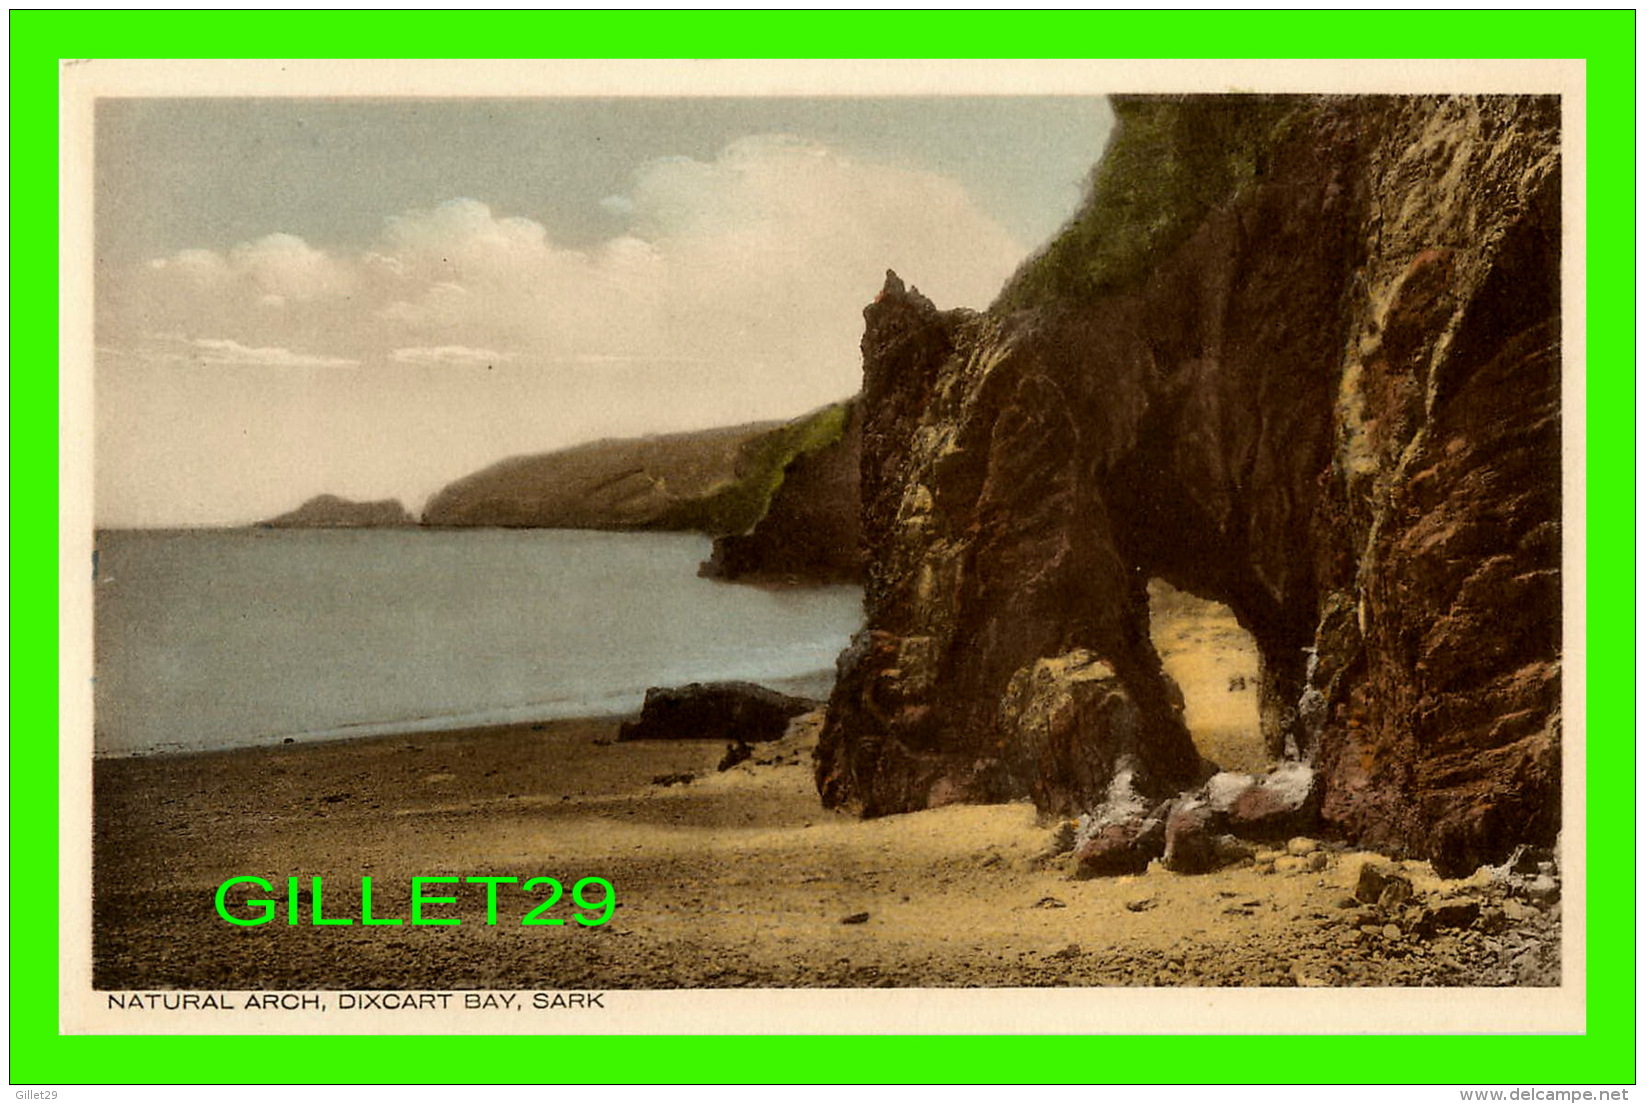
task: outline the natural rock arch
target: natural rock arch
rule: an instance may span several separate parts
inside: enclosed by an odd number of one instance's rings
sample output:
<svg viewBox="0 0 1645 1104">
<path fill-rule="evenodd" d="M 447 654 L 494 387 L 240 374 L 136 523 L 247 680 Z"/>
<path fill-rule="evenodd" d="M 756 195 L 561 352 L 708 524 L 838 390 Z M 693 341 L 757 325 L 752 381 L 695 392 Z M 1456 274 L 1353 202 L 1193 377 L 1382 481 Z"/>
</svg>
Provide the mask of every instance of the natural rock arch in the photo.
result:
<svg viewBox="0 0 1645 1104">
<path fill-rule="evenodd" d="M 1146 629 L 1149 576 L 1229 605 L 1259 646 L 1263 734 L 1271 753 L 1315 760 L 1325 781 L 1325 814 L 1343 834 L 1460 870 L 1557 833 L 1559 720 L 1558 107 L 1548 99 L 1505 97 L 1262 99 L 1191 97 L 1118 101 L 1120 125 L 1082 216 L 983 313 L 941 310 L 893 276 L 865 312 L 862 475 L 868 626 L 844 656 L 817 758 L 823 800 L 873 814 L 1031 794 L 1047 813 L 1091 807 L 1122 767 L 1146 793 L 1166 794 L 1195 780 L 1201 767 Z M 1138 195 L 1177 194 L 1146 175 L 1151 163 L 1192 166 L 1223 189 L 1135 229 Z M 1517 631 L 1505 642 L 1486 610 L 1511 609 Z"/>
</svg>

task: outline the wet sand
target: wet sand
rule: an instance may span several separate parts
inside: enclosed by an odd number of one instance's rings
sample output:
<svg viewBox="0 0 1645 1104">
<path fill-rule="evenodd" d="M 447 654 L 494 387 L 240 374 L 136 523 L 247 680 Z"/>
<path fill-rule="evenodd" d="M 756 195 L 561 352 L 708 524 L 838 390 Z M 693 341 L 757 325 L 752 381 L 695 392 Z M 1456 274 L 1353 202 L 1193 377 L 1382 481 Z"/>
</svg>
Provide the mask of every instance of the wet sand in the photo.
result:
<svg viewBox="0 0 1645 1104">
<path fill-rule="evenodd" d="M 1459 932 L 1421 940 L 1366 931 L 1362 911 L 1342 906 L 1365 856 L 1334 850 L 1323 872 L 1276 875 L 1248 866 L 1196 877 L 1160 870 L 1134 877 L 1072 882 L 1031 806 L 953 807 L 865 822 L 820 808 L 810 776 L 817 714 L 746 763 L 718 773 L 723 744 L 709 741 L 616 744 L 614 719 L 97 762 L 95 769 L 94 984 L 101 989 L 640 988 L 765 986 L 1396 985 L 1551 983 L 1546 966 L 1557 957 L 1557 922 L 1540 912 L 1505 933 Z M 483 887 L 461 885 L 456 905 L 430 906 L 428 915 L 460 918 L 459 926 L 361 925 L 359 877 L 372 876 L 374 916 L 406 918 L 412 876 L 609 879 L 620 903 L 608 923 L 554 925 L 522 927 L 519 919 L 538 897 L 500 888 L 497 925 L 488 924 Z M 286 922 L 237 928 L 216 916 L 212 894 L 225 878 L 258 874 L 282 892 L 292 874 L 324 876 L 324 915 L 356 919 L 345 927 Z M 1442 888 L 1423 863 L 1404 864 L 1419 888 Z M 686 773 L 694 779 L 667 785 L 652 780 Z"/>
</svg>

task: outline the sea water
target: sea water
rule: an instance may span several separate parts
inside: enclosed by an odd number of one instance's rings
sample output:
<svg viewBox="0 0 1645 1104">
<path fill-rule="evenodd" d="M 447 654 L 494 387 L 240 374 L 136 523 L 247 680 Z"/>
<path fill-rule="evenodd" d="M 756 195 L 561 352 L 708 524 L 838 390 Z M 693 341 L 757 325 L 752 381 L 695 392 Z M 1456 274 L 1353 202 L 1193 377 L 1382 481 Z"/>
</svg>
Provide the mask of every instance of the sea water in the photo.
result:
<svg viewBox="0 0 1645 1104">
<path fill-rule="evenodd" d="M 695 574 L 711 545 L 698 535 L 537 530 L 258 530 L 100 531 L 93 574 L 95 748 L 103 756 L 229 747 L 638 711 L 647 687 L 736 678 L 825 697 L 836 657 L 863 621 L 860 587 L 763 588 L 706 580 Z"/>
</svg>

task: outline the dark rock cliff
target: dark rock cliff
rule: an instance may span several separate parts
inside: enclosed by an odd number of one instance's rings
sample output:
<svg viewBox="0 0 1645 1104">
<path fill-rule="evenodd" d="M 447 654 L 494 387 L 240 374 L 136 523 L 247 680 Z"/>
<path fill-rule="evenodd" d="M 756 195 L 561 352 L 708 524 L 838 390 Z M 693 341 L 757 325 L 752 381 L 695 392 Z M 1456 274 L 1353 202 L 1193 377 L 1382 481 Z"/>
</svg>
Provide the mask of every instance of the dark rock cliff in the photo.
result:
<svg viewBox="0 0 1645 1104">
<path fill-rule="evenodd" d="M 1558 834 L 1560 743 L 1559 102 L 1529 97 L 1223 97 L 1119 98 L 1118 126 L 1079 215 L 984 313 L 939 309 L 893 276 L 865 314 L 861 481 L 868 623 L 842 658 L 816 765 L 823 800 L 872 815 L 1031 794 L 1044 812 L 1066 814 L 1098 805 L 1119 776 L 1146 795 L 1165 796 L 1204 777 L 1180 704 L 1149 639 L 1146 585 L 1152 576 L 1231 607 L 1260 650 L 1263 736 L 1273 759 L 1308 759 L 1320 771 L 1324 817 L 1341 835 L 1461 871 Z"/>
<path fill-rule="evenodd" d="M 813 451 L 798 454 L 784 469 L 782 482 L 775 493 L 764 516 L 746 533 L 715 538 L 711 559 L 702 565 L 700 575 L 746 582 L 848 582 L 861 580 L 864 568 L 861 541 L 859 474 L 861 455 L 861 421 L 856 402 L 850 402 L 842 410 L 844 421 L 836 440 Z"/>
<path fill-rule="evenodd" d="M 358 502 L 327 494 L 311 498 L 295 510 L 255 524 L 260 528 L 362 528 L 416 526 L 417 521 L 397 499 Z"/>
</svg>

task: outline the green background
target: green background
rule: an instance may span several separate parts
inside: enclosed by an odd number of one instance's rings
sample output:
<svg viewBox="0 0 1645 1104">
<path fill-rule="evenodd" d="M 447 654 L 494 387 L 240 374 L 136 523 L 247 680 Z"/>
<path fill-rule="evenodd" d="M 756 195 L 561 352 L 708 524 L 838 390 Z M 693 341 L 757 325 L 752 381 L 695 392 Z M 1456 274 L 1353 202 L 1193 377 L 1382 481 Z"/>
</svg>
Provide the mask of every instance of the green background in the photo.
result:
<svg viewBox="0 0 1645 1104">
<path fill-rule="evenodd" d="M 11 17 L 11 547 L 11 1079 L 14 1084 L 260 1082 L 272 1076 L 311 1083 L 460 1081 L 1031 1081 L 1549 1084 L 1635 1081 L 1634 496 L 1634 12 L 1406 12 L 982 13 L 268 13 L 12 12 Z M 1360 1039 L 1323 1036 L 1266 1046 L 1253 1037 L 1205 1037 L 1188 1044 L 1169 1037 L 774 1037 L 726 1053 L 704 1038 L 508 1037 L 83 1037 L 57 1035 L 56 568 L 57 500 L 57 77 L 59 57 L 277 57 L 484 57 L 500 42 L 526 44 L 547 56 L 782 57 L 1585 58 L 1588 76 L 1587 669 L 1588 695 L 1588 1031 L 1575 1036 Z"/>
</svg>

